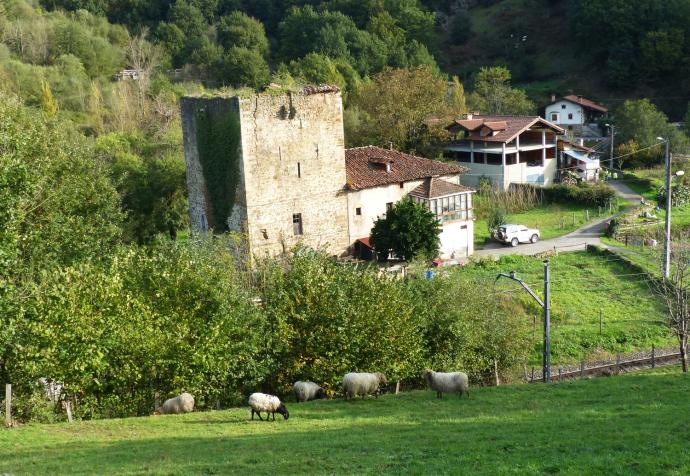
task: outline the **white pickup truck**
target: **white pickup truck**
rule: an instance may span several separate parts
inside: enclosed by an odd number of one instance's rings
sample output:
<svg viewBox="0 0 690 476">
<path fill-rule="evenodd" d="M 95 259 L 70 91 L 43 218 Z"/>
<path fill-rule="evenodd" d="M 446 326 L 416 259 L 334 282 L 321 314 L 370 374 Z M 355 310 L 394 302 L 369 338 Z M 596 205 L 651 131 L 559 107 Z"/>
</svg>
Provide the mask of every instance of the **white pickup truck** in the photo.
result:
<svg viewBox="0 0 690 476">
<path fill-rule="evenodd" d="M 531 229 L 522 225 L 506 224 L 498 227 L 493 234 L 494 239 L 509 245 L 515 247 L 520 243 L 535 243 L 539 241 L 540 233 L 538 229 Z"/>
</svg>

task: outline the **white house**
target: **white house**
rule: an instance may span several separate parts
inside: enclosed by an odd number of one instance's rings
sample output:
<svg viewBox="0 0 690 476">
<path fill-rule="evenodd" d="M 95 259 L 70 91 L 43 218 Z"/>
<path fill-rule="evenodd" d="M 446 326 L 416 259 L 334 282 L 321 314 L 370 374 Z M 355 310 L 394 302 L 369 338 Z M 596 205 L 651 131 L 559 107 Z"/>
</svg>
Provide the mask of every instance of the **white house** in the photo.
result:
<svg viewBox="0 0 690 476">
<path fill-rule="evenodd" d="M 488 177 L 496 189 L 507 190 L 511 183 L 529 183 L 539 185 L 548 185 L 553 183 L 557 176 L 557 138 L 564 133 L 563 129 L 537 116 L 488 116 L 467 114 L 465 119 L 456 120 L 446 128 L 454 137 L 453 141 L 444 146 L 444 156 L 449 159 L 456 160 L 469 169 L 469 173 L 463 176 L 463 182 L 475 187 L 481 177 Z"/>
<path fill-rule="evenodd" d="M 552 95 L 552 101 L 545 109 L 545 119 L 557 125 L 579 132 L 583 126 L 597 127 L 597 121 L 608 113 L 608 109 L 604 106 L 581 96 L 568 95 L 556 100 L 555 95 Z"/>
<path fill-rule="evenodd" d="M 398 201 L 408 196 L 435 213 L 442 225 L 440 258 L 465 258 L 473 253 L 473 229 L 472 198 L 473 189 L 460 185 L 460 174 L 468 170 L 464 167 L 373 146 L 346 149 L 347 194 L 350 242 L 354 244 L 354 252 L 358 257 L 368 259 L 372 257 L 373 250 L 369 240 L 370 233 L 375 221 L 382 216 Z"/>
<path fill-rule="evenodd" d="M 600 173 L 600 160 L 596 151 L 592 149 L 579 144 L 564 140 L 559 140 L 558 145 L 558 149 L 560 154 L 559 173 L 562 179 L 566 171 L 571 171 L 580 179 L 584 181 L 598 181 Z"/>
</svg>

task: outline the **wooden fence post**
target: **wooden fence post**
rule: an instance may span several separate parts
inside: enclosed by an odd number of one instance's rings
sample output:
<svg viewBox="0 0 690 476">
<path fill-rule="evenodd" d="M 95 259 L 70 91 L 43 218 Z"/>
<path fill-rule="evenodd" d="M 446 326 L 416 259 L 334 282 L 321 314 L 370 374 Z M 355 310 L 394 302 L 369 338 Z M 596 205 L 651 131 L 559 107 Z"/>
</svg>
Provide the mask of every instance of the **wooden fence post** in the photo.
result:
<svg viewBox="0 0 690 476">
<path fill-rule="evenodd" d="M 587 208 L 585 211 L 585 215 L 586 221 L 589 221 L 589 211 Z"/>
<path fill-rule="evenodd" d="M 397 380 L 396 383 L 395 393 L 396 395 L 399 394 L 400 388 L 400 380 Z"/>
<path fill-rule="evenodd" d="M 5 424 L 9 429 L 12 425 L 12 414 L 11 410 L 12 394 L 12 388 L 11 384 L 6 384 L 5 389 Z"/>
<path fill-rule="evenodd" d="M 532 367 L 531 370 L 531 375 L 530 382 L 532 383 L 534 380 L 534 367 Z"/>
<path fill-rule="evenodd" d="M 66 411 L 68 422 L 71 423 L 73 422 L 72 404 L 71 400 L 67 399 L 64 399 L 62 403 Z"/>
<path fill-rule="evenodd" d="M 560 382 L 562 379 L 562 366 L 559 366 L 558 373 L 558 381 Z"/>
<path fill-rule="evenodd" d="M 585 364 L 584 360 L 581 361 L 580 372 L 580 377 L 583 378 L 584 378 L 585 373 Z"/>
<path fill-rule="evenodd" d="M 494 359 L 494 367 L 495 381 L 495 385 L 498 386 L 500 385 L 500 382 L 498 370 L 497 359 Z"/>
<path fill-rule="evenodd" d="M 655 368 L 655 347 L 653 344 L 652 348 L 651 357 L 651 364 L 652 368 Z"/>
</svg>

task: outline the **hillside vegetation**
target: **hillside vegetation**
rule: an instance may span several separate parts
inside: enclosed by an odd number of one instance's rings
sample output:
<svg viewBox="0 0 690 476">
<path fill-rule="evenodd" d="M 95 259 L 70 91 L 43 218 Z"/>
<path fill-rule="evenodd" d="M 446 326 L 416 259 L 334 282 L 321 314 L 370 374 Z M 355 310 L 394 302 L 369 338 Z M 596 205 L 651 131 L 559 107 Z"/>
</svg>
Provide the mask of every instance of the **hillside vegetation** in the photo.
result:
<svg viewBox="0 0 690 476">
<path fill-rule="evenodd" d="M 690 456 L 685 449 L 688 437 L 687 395 L 690 390 L 690 380 L 675 367 L 624 376 L 562 383 L 474 388 L 469 399 L 447 396 L 438 401 L 431 391 L 417 391 L 353 401 L 321 401 L 302 404 L 287 403 L 291 417 L 285 422 L 280 416 L 275 422 L 249 421 L 249 407 L 176 416 L 136 418 L 51 425 L 30 425 L 0 432 L 0 472 L 22 475 L 64 473 L 68 467 L 70 474 L 299 474 L 484 474 L 488 475 L 587 474 L 687 474 L 690 470 Z"/>
</svg>

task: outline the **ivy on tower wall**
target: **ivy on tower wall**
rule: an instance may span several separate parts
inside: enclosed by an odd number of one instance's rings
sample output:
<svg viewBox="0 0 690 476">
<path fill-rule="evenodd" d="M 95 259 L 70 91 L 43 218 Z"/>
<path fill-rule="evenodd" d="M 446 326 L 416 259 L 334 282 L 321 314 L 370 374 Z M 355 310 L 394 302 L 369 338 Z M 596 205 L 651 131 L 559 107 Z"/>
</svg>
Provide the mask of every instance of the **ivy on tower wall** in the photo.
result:
<svg viewBox="0 0 690 476">
<path fill-rule="evenodd" d="M 195 116 L 197 135 L 197 145 L 199 160 L 201 164 L 206 186 L 209 225 L 216 232 L 221 233 L 228 230 L 227 220 L 235 203 L 237 187 L 240 179 L 239 174 L 239 163 L 241 159 L 240 146 L 241 136 L 239 114 L 233 107 L 224 107 L 216 108 L 213 103 L 208 102 L 203 107 L 196 107 Z"/>
</svg>

